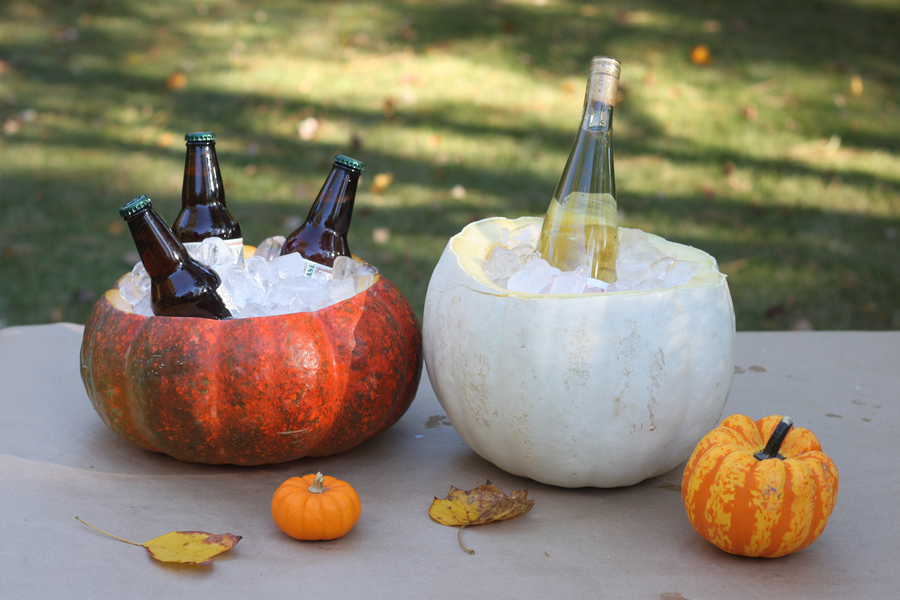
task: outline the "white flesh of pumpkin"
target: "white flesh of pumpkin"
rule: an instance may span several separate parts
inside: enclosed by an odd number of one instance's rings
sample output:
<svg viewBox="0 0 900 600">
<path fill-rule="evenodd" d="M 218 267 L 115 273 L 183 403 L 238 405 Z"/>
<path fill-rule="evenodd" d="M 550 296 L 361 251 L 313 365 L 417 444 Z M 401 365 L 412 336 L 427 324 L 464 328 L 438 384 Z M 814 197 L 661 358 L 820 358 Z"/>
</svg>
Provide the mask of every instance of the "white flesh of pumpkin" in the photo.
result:
<svg viewBox="0 0 900 600">
<path fill-rule="evenodd" d="M 649 235 L 650 241 L 665 252 L 701 264 L 691 282 L 666 290 L 569 295 L 540 295 L 507 291 L 493 283 L 482 271 L 483 260 L 500 239 L 502 229 L 542 223 L 540 218 L 526 217 L 515 220 L 492 218 L 473 223 L 451 238 L 431 277 L 426 296 L 423 331 L 425 365 L 436 395 L 458 434 L 476 453 L 509 473 L 564 487 L 613 487 L 630 485 L 671 470 L 687 458 L 701 438 L 718 424 L 733 380 L 735 324 L 733 307 L 725 276 L 718 271 L 715 259 L 703 251 Z"/>
</svg>

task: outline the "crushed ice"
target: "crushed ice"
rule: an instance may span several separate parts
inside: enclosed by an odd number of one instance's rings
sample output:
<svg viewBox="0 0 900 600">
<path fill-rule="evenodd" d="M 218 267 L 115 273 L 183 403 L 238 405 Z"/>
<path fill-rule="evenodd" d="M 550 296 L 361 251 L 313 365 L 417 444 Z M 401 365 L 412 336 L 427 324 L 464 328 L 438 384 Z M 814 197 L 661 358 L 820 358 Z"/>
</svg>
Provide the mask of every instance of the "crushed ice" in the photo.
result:
<svg viewBox="0 0 900 600">
<path fill-rule="evenodd" d="M 275 236 L 262 241 L 254 255 L 245 259 L 243 266 L 237 264 L 237 259 L 224 241 L 219 238 L 208 238 L 198 248 L 189 250 L 192 257 L 215 270 L 237 306 L 234 316 L 240 318 L 278 315 L 296 312 L 316 311 L 349 298 L 371 286 L 378 270 L 367 264 L 360 264 L 348 257 L 339 257 L 334 261 L 332 279 L 315 279 L 304 277 L 304 260 L 296 253 L 280 256 L 281 247 L 285 240 L 284 236 Z M 150 280 L 142 263 L 138 262 L 130 273 L 121 279 L 118 289 L 123 298 L 132 304 L 134 313 L 146 316 L 153 316 L 150 300 Z"/>
<path fill-rule="evenodd" d="M 500 244 L 493 248 L 483 264 L 484 273 L 501 288 L 519 292 L 563 294 L 648 290 L 670 288 L 689 282 L 699 269 L 698 263 L 678 259 L 676 255 L 668 255 L 650 242 L 647 233 L 634 229 L 619 229 L 619 252 L 616 264 L 617 281 L 610 284 L 590 277 L 587 265 L 578 266 L 575 270 L 564 272 L 550 265 L 535 249 L 541 230 L 535 225 L 528 225 L 512 230 L 502 228 Z"/>
</svg>

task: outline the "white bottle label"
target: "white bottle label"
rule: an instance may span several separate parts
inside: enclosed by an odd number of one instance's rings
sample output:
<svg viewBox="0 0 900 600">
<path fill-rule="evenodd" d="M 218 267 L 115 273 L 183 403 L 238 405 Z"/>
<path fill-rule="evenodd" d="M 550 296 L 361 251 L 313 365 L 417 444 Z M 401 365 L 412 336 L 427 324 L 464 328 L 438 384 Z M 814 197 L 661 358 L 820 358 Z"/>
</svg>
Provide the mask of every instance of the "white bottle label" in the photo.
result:
<svg viewBox="0 0 900 600">
<path fill-rule="evenodd" d="M 233 317 L 238 308 L 230 293 L 226 287 L 223 283 L 218 287 L 216 291 L 222 300 L 225 307 L 231 310 Z"/>
<path fill-rule="evenodd" d="M 320 280 L 328 280 L 332 278 L 333 268 L 314 262 L 302 257 L 299 257 L 303 260 L 301 275 L 308 278 Z"/>
<path fill-rule="evenodd" d="M 232 251 L 236 258 L 236 263 L 242 267 L 244 263 L 244 251 L 243 238 L 235 238 L 230 240 L 225 240 L 226 243 Z"/>
<path fill-rule="evenodd" d="M 227 246 L 228 246 L 235 258 L 235 263 L 240 266 L 244 266 L 243 238 L 235 238 L 230 240 L 223 240 Z M 193 257 L 197 258 L 201 256 L 199 251 L 203 243 L 202 241 L 200 242 L 182 242 L 183 245 Z"/>
</svg>

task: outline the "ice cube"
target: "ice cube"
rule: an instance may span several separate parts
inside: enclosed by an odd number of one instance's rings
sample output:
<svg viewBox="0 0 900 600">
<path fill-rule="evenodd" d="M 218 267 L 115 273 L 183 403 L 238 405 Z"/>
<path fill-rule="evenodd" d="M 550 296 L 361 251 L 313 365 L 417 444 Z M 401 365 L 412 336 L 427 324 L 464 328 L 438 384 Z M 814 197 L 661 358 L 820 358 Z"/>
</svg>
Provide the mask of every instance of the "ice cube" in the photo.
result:
<svg viewBox="0 0 900 600">
<path fill-rule="evenodd" d="M 293 310 L 290 304 L 276 304 L 266 312 L 269 316 L 273 316 L 289 314 L 297 311 Z"/>
<path fill-rule="evenodd" d="M 643 252 L 639 253 L 634 253 L 630 249 L 620 253 L 616 266 L 617 279 L 635 282 L 641 281 L 649 276 L 649 266 L 656 260 L 656 256 L 650 253 Z"/>
<path fill-rule="evenodd" d="M 133 308 L 134 315 L 136 314 L 148 317 L 154 316 L 152 306 L 152 302 L 149 294 L 143 297 Z"/>
<path fill-rule="evenodd" d="M 286 279 L 296 277 L 305 277 L 306 265 L 306 261 L 299 253 L 291 253 L 286 255 L 274 258 L 270 261 L 269 266 L 279 279 Z"/>
<path fill-rule="evenodd" d="M 233 266 L 223 271 L 223 282 L 239 309 L 249 303 L 256 303 L 262 305 L 266 303 L 267 293 L 259 284 L 246 270 L 234 264 Z"/>
<path fill-rule="evenodd" d="M 523 264 L 518 254 L 511 250 L 500 247 L 494 247 L 484 264 L 483 269 L 486 275 L 491 279 L 495 281 L 504 278 L 509 278 L 517 271 L 522 268 Z"/>
<path fill-rule="evenodd" d="M 338 280 L 345 279 L 354 279 L 358 277 L 358 269 L 359 265 L 356 261 L 349 257 L 343 256 L 339 256 L 334 259 L 333 266 L 332 279 Z"/>
<path fill-rule="evenodd" d="M 218 237 L 210 237 L 203 240 L 199 246 L 188 249 L 190 255 L 197 260 L 208 266 L 222 266 L 232 264 L 236 262 L 237 258 L 234 253 L 225 241 Z"/>
<path fill-rule="evenodd" d="M 317 281 L 304 277 L 278 280 L 276 285 L 273 286 L 270 293 L 271 302 L 276 305 L 285 305 L 290 306 L 294 299 L 305 291 L 311 288 L 319 285 Z"/>
<path fill-rule="evenodd" d="M 535 225 L 526 225 L 515 229 L 510 232 L 511 241 L 513 241 L 515 245 L 523 245 L 535 249 L 541 233 L 541 228 Z"/>
<path fill-rule="evenodd" d="M 253 302 L 249 302 L 241 308 L 236 316 L 238 318 L 246 318 L 270 316 L 271 314 L 268 308 L 260 304 Z"/>
<path fill-rule="evenodd" d="M 548 262 L 543 259 L 537 258 L 529 262 L 520 270 L 509 278 L 507 284 L 507 288 L 511 291 L 535 293 L 541 293 L 542 290 L 549 285 L 553 272 L 551 267 Z"/>
<path fill-rule="evenodd" d="M 335 303 L 348 299 L 356 294 L 356 285 L 352 278 L 344 279 L 332 279 L 325 284 L 325 290 L 328 297 Z"/>
<path fill-rule="evenodd" d="M 666 273 L 677 260 L 674 257 L 666 256 L 652 263 L 648 271 L 648 277 L 663 280 Z"/>
<path fill-rule="evenodd" d="M 360 265 L 358 272 L 358 277 L 356 281 L 356 292 L 358 293 L 366 290 L 375 282 L 375 276 L 379 273 L 376 268 L 368 264 Z"/>
<path fill-rule="evenodd" d="M 549 293 L 556 294 L 570 294 L 581 293 L 584 289 L 590 274 L 588 265 L 582 265 L 572 271 L 560 273 L 551 286 Z"/>
<path fill-rule="evenodd" d="M 135 285 L 133 273 L 127 273 L 120 281 L 118 285 L 118 290 L 121 296 L 128 302 L 133 305 L 137 304 L 145 295 L 144 291 L 137 285 Z"/>
<path fill-rule="evenodd" d="M 277 279 L 277 273 L 274 273 L 266 259 L 262 257 L 252 256 L 244 260 L 244 267 L 248 275 L 264 290 L 268 293 L 275 284 Z"/>
<path fill-rule="evenodd" d="M 684 284 L 691 280 L 699 268 L 699 264 L 689 261 L 678 260 L 674 262 L 666 272 L 662 279 L 666 287 L 673 287 Z"/>
<path fill-rule="evenodd" d="M 327 296 L 323 286 L 313 286 L 301 291 L 296 298 L 297 305 L 301 305 L 307 307 L 306 310 L 310 307 L 326 300 L 330 301 Z"/>
<path fill-rule="evenodd" d="M 285 236 L 271 236 L 273 237 L 266 238 L 257 248 L 253 256 L 259 256 L 263 258 L 267 261 L 271 261 L 280 256 L 280 252 L 285 241 Z"/>
</svg>

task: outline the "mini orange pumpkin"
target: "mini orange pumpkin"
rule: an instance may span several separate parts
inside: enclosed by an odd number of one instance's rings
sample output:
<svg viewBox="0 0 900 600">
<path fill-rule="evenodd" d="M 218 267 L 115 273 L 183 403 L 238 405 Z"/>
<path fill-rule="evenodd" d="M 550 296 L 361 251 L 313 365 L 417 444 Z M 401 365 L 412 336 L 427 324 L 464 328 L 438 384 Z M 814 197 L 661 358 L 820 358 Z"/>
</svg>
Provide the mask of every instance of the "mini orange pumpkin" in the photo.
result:
<svg viewBox="0 0 900 600">
<path fill-rule="evenodd" d="M 281 484 L 274 494 L 271 505 L 271 509 L 274 522 L 284 532 L 297 540 L 331 540 L 345 535 L 358 521 L 361 511 L 360 500 L 355 490 L 346 482 L 318 473 L 299 477 L 292 477 Z"/>
<path fill-rule="evenodd" d="M 700 535 L 724 551 L 744 556 L 777 557 L 801 550 L 817 539 L 824 529 L 835 504 L 839 479 L 835 464 L 822 451 L 818 440 L 812 432 L 803 428 L 793 428 L 791 418 L 770 415 L 755 422 L 745 415 L 731 415 L 702 439 L 687 463 L 682 482 L 682 496 L 690 522 Z"/>
</svg>

